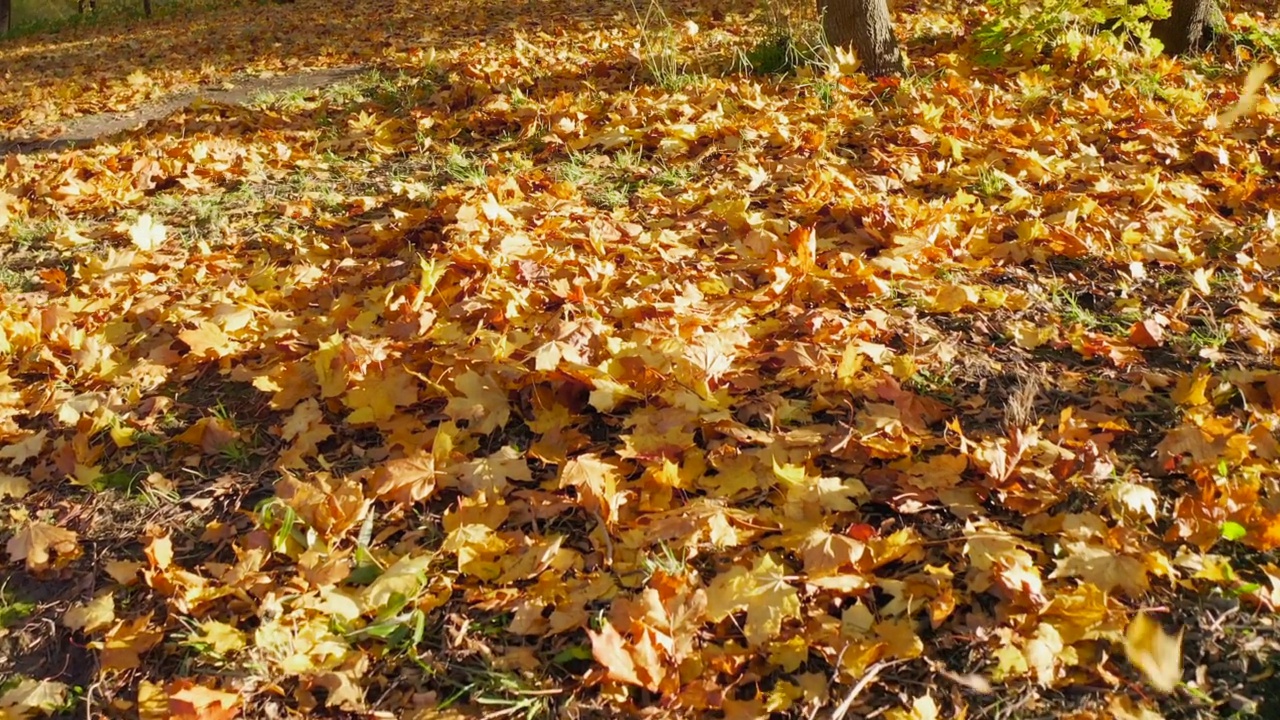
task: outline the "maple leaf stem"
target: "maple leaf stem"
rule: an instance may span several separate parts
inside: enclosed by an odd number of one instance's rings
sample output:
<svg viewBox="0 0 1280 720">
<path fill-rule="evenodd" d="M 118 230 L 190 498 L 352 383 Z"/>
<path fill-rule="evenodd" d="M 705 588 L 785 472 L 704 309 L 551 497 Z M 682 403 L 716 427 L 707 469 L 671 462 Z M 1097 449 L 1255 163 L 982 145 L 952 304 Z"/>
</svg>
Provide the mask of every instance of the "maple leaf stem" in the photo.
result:
<svg viewBox="0 0 1280 720">
<path fill-rule="evenodd" d="M 606 567 L 612 567 L 614 552 L 613 544 L 607 527 L 601 515 L 593 511 L 587 510 L 597 522 L 597 525 L 601 532 L 604 540 L 606 553 L 605 562 Z"/>
</svg>

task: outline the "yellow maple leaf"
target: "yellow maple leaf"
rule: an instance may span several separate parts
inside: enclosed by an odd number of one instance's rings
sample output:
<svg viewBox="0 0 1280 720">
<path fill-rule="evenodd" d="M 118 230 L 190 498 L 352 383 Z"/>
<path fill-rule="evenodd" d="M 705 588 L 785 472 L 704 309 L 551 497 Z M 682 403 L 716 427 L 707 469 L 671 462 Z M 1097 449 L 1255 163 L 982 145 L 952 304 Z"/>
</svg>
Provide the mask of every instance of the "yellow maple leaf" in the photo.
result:
<svg viewBox="0 0 1280 720">
<path fill-rule="evenodd" d="M 155 222 L 150 214 L 144 213 L 138 217 L 132 225 L 127 228 L 128 235 L 132 244 L 139 249 L 145 252 L 155 251 L 166 241 L 167 229 L 163 224 Z"/>
<path fill-rule="evenodd" d="M 243 649 L 246 645 L 246 639 L 244 633 L 234 626 L 214 620 L 209 620 L 199 624 L 198 633 L 193 638 L 206 645 L 215 653 L 223 655 Z"/>
<path fill-rule="evenodd" d="M 467 494 L 485 493 L 492 496 L 502 494 L 507 489 L 509 479 L 527 482 L 532 480 L 531 470 L 523 454 L 513 446 L 505 446 L 497 452 L 462 464 L 459 473 L 459 488 Z"/>
<path fill-rule="evenodd" d="M 581 506 L 598 516 L 606 525 L 612 522 L 618 509 L 626 502 L 626 496 L 619 491 L 619 484 L 622 478 L 617 466 L 594 454 L 584 454 L 567 461 L 561 468 L 559 487 L 564 488 L 573 487 L 577 490 Z"/>
<path fill-rule="evenodd" d="M 1181 377 L 1171 394 L 1171 398 L 1180 405 L 1187 407 L 1192 407 L 1208 403 L 1209 399 L 1207 394 L 1209 383 L 1212 378 L 1212 372 L 1208 366 L 1201 366 L 1190 376 Z"/>
<path fill-rule="evenodd" d="M 28 460 L 39 455 L 42 451 L 49 431 L 45 430 L 25 437 L 17 442 L 0 448 L 0 459 L 7 459 L 14 466 L 19 466 Z"/>
<path fill-rule="evenodd" d="M 803 558 L 805 571 L 809 573 L 825 574 L 847 567 L 852 567 L 862 556 L 866 548 L 864 544 L 853 538 L 840 534 L 833 533 L 821 527 L 815 527 L 806 534 L 799 547 Z"/>
<path fill-rule="evenodd" d="M 431 454 L 420 449 L 409 457 L 390 460 L 384 463 L 375 470 L 369 482 L 371 493 L 379 499 L 403 505 L 409 505 L 426 499 L 434 493 L 441 473 L 436 469 L 436 458 Z"/>
<path fill-rule="evenodd" d="M 17 476 L 0 473 L 0 498 L 8 497 L 16 499 L 21 498 L 29 492 L 30 484 L 26 478 Z"/>
<path fill-rule="evenodd" d="M 18 677 L 17 682 L 0 695 L 0 717 L 17 720 L 38 715 L 57 712 L 59 708 L 65 705 L 68 687 L 64 684 L 56 681 Z"/>
<path fill-rule="evenodd" d="M 411 405 L 418 401 L 418 380 L 401 366 L 392 366 L 383 371 L 369 374 L 355 387 L 349 390 L 343 397 L 343 403 L 353 411 L 347 416 L 347 422 L 354 425 L 367 424 L 391 419 L 395 415 L 396 408 Z"/>
<path fill-rule="evenodd" d="M 219 358 L 234 354 L 238 348 L 236 342 L 229 337 L 220 326 L 207 321 L 199 322 L 198 328 L 186 330 L 178 333 L 178 338 L 189 347 L 192 354 L 198 357 L 210 357 Z"/>
<path fill-rule="evenodd" d="M 103 592 L 87 603 L 77 603 L 72 605 L 63 616 L 63 624 L 70 629 L 79 630 L 86 633 L 92 633 L 109 626 L 115 621 L 115 610 L 114 595 L 110 592 Z"/>
<path fill-rule="evenodd" d="M 506 424 L 510 416 L 510 408 L 508 394 L 497 379 L 488 374 L 482 375 L 474 371 L 468 370 L 456 378 L 455 386 L 463 395 L 450 399 L 445 409 L 450 418 L 456 421 L 466 421 L 470 423 L 469 429 L 481 435 L 485 435 Z"/>
<path fill-rule="evenodd" d="M 1175 636 L 1167 634 L 1159 622 L 1153 619 L 1146 613 L 1140 613 L 1133 618 L 1126 631 L 1125 642 L 1126 656 L 1146 677 L 1152 687 L 1162 692 L 1172 692 L 1182 679 L 1181 631 Z"/>
<path fill-rule="evenodd" d="M 626 639 L 606 620 L 599 632 L 587 631 L 592 647 L 592 654 L 595 660 L 605 668 L 609 678 L 615 681 L 642 687 L 648 685 L 639 677 L 635 662 L 627 647 Z"/>
<path fill-rule="evenodd" d="M 456 553 L 459 571 L 487 579 L 493 579 L 501 574 L 501 567 L 496 560 L 500 555 L 508 550 L 508 543 L 497 535 L 490 527 L 477 523 L 467 523 L 459 526 L 450 532 L 442 546 L 443 551 Z"/>
<path fill-rule="evenodd" d="M 886 720 L 936 720 L 940 717 L 937 703 L 928 693 L 912 701 L 910 709 L 896 708 L 885 714 Z"/>
<path fill-rule="evenodd" d="M 224 691 L 198 684 L 186 678 L 174 681 L 165 687 L 168 703 L 169 720 L 231 720 L 238 715 L 241 698 L 238 693 Z"/>
<path fill-rule="evenodd" d="M 1147 569 L 1139 559 L 1120 554 L 1100 544 L 1081 541 L 1063 541 L 1063 548 L 1068 554 L 1059 561 L 1050 578 L 1075 577 L 1091 583 L 1108 592 L 1119 589 L 1131 596 L 1140 595 L 1148 586 Z"/>
<path fill-rule="evenodd" d="M 778 635 L 785 620 L 799 617 L 800 607 L 798 592 L 786 579 L 785 567 L 778 563 L 771 553 L 758 559 L 750 571 L 739 565 L 717 576 L 708 589 L 707 617 L 716 622 L 744 609 L 748 615 L 743 629 L 745 636 L 752 647 L 758 647 Z"/>
</svg>

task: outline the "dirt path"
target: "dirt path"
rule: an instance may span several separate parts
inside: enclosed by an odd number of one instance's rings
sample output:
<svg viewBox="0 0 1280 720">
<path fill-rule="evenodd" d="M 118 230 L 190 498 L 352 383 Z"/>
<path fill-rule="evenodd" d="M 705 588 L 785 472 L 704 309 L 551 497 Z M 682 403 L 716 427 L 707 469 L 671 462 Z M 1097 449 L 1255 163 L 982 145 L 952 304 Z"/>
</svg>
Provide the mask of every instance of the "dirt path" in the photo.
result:
<svg viewBox="0 0 1280 720">
<path fill-rule="evenodd" d="M 167 116 L 198 101 L 226 104 L 244 104 L 263 94 L 323 87 L 355 76 L 369 69 L 361 64 L 268 77 L 248 77 L 232 84 L 229 88 L 210 87 L 172 94 L 159 101 L 150 103 L 128 112 L 118 113 L 103 113 L 78 117 L 60 124 L 66 126 L 60 133 L 51 137 L 34 136 L 8 141 L 0 141 L 0 156 L 12 153 L 26 153 L 80 147 L 119 133 L 136 129 L 147 123 Z"/>
</svg>

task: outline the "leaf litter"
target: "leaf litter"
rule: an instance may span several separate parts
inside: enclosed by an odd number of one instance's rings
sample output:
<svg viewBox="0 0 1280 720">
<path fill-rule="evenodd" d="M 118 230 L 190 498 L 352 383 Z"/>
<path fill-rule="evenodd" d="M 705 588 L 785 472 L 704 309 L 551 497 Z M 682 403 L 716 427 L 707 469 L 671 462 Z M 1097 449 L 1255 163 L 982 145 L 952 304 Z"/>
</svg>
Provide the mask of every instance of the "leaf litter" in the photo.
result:
<svg viewBox="0 0 1280 720">
<path fill-rule="evenodd" d="M 128 110 L 185 87 L 247 72 L 375 63 L 357 82 L 244 105 L 194 104 L 125 134 L 79 148 L 8 156 L 1 170 L 0 481 L 9 592 L 35 608 L 0 636 L 1 712 L 19 717 L 74 708 L 148 718 L 392 712 L 406 717 L 648 714 L 812 717 L 821 710 L 893 717 L 1197 717 L 1274 712 L 1275 608 L 1280 601 L 1276 342 L 1277 160 L 1275 89 L 1236 56 L 1217 73 L 1090 38 L 1029 65 L 977 66 L 962 34 L 938 36 L 937 23 L 978 24 L 973 8 L 951 8 L 903 17 L 913 76 L 875 82 L 847 67 L 762 78 L 725 61 L 757 35 L 752 7 L 687 6 L 670 41 L 688 62 L 683 80 L 657 77 L 630 7 L 608 3 L 470 6 L 337 3 L 159 18 L 144 36 L 109 27 L 76 30 L 102 44 L 41 36 L 0 45 L 8 133 L 104 109 Z M 108 53 L 108 39 L 127 35 L 145 54 Z"/>
</svg>

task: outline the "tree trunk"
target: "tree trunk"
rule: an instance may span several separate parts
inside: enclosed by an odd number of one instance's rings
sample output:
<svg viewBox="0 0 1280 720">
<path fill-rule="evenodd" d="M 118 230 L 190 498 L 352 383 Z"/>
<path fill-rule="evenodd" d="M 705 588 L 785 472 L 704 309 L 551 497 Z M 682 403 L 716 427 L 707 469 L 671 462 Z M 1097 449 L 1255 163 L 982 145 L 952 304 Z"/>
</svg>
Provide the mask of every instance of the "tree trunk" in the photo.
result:
<svg viewBox="0 0 1280 720">
<path fill-rule="evenodd" d="M 874 77 L 902 73 L 905 69 L 905 62 L 894 33 L 887 0 L 817 0 L 827 41 L 833 47 L 853 48 L 857 54 L 867 75 Z"/>
<path fill-rule="evenodd" d="M 11 29 L 12 5 L 12 0 L 0 0 L 0 32 L 7 35 Z"/>
<path fill-rule="evenodd" d="M 1168 18 L 1154 22 L 1151 35 L 1161 41 L 1167 54 L 1176 55 L 1202 49 L 1207 46 L 1223 21 L 1216 0 L 1174 0 L 1171 14 Z"/>
</svg>

